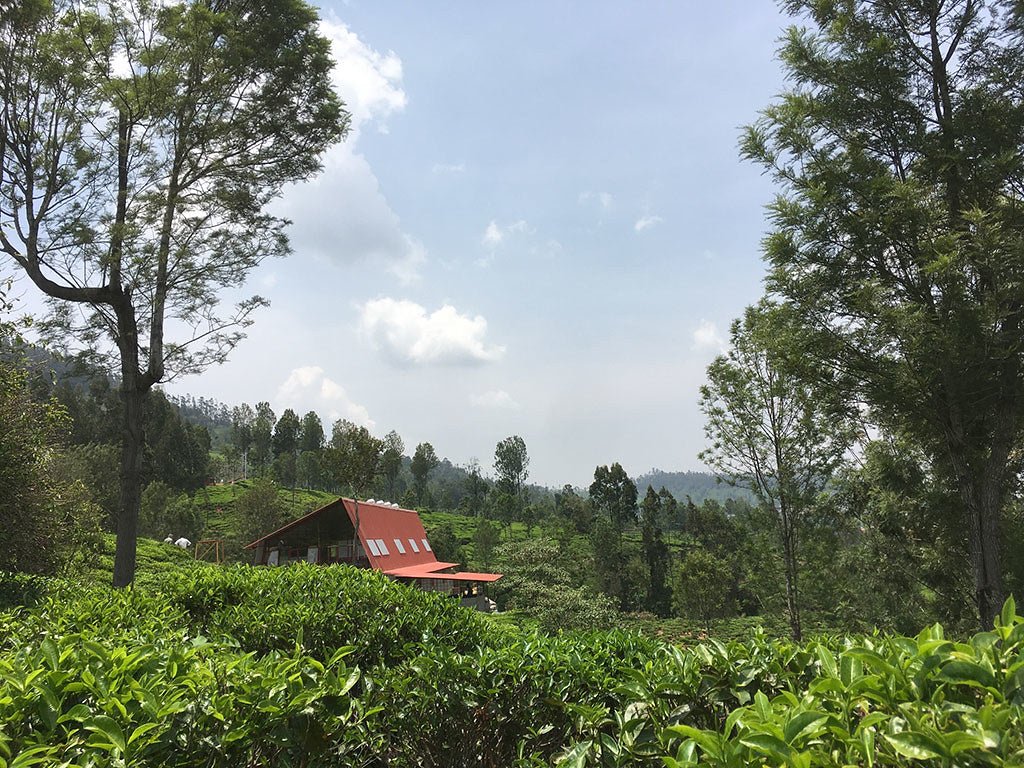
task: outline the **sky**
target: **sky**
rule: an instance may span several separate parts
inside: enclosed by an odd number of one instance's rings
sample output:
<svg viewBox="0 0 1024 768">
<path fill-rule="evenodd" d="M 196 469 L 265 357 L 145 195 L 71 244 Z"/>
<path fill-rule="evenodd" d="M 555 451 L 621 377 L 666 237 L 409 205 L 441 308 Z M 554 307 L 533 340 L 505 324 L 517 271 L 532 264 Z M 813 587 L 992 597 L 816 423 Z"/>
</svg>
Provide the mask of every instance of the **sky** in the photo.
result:
<svg viewBox="0 0 1024 768">
<path fill-rule="evenodd" d="M 619 461 L 633 477 L 651 469 L 698 470 L 705 441 L 698 397 L 707 364 L 724 349 L 730 322 L 761 295 L 764 269 L 759 252 L 772 185 L 758 167 L 739 158 L 738 136 L 785 85 L 775 52 L 787 20 L 770 1 L 688 2 L 407 2 L 354 0 L 320 5 L 323 33 L 332 40 L 335 84 L 353 117 L 349 137 L 326 154 L 320 176 L 287 189 L 273 211 L 290 219 L 291 256 L 262 264 L 247 287 L 271 301 L 225 364 L 167 384 L 168 392 L 216 398 L 230 405 L 268 400 L 276 412 L 317 410 L 327 427 L 340 417 L 362 424 L 379 436 L 396 429 L 410 454 L 419 442 L 430 441 L 439 455 L 461 465 L 475 458 L 490 472 L 496 443 L 511 434 L 524 437 L 532 483 L 589 486 L 595 466 Z"/>
</svg>

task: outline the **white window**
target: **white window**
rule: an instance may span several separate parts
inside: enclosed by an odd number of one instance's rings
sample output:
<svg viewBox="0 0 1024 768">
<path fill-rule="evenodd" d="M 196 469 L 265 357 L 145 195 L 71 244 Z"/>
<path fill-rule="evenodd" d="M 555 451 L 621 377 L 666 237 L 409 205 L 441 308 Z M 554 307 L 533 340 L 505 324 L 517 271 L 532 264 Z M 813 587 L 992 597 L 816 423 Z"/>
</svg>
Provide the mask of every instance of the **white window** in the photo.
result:
<svg viewBox="0 0 1024 768">
<path fill-rule="evenodd" d="M 420 551 L 419 547 L 415 540 L 409 537 L 408 541 L 414 553 L 419 553 Z"/>
<path fill-rule="evenodd" d="M 424 547 L 426 551 L 432 551 L 432 550 L 429 543 L 427 539 L 425 539 L 425 538 L 421 540 Z"/>
<path fill-rule="evenodd" d="M 386 556 L 391 555 L 386 545 L 382 539 L 376 539 L 375 541 L 378 549 L 382 555 Z"/>
<path fill-rule="evenodd" d="M 378 548 L 376 541 L 372 539 L 367 539 L 367 545 L 371 553 L 375 556 L 380 556 L 381 554 Z"/>
<path fill-rule="evenodd" d="M 405 554 L 406 551 L 400 539 L 396 538 L 393 540 L 395 545 L 397 549 L 400 554 Z"/>
</svg>

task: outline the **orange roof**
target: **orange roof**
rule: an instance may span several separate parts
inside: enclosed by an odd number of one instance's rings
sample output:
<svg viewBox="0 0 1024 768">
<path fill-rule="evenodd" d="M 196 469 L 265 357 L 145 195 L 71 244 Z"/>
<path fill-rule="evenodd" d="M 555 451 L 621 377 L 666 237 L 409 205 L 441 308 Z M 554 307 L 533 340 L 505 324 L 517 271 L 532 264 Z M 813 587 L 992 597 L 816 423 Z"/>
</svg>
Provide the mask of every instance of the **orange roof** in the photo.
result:
<svg viewBox="0 0 1024 768">
<path fill-rule="evenodd" d="M 433 566 L 438 565 L 452 567 L 457 564 L 434 563 L 408 567 L 385 572 L 386 575 L 402 578 L 412 578 L 432 580 L 444 580 L 486 582 L 493 582 L 502 578 L 502 574 L 494 574 L 470 572 L 446 573 Z"/>
<path fill-rule="evenodd" d="M 415 577 L 425 573 L 433 573 L 458 566 L 458 563 L 449 563 L 438 561 L 434 562 L 408 566 L 390 570 L 383 572 L 387 575 L 405 577 Z"/>
</svg>

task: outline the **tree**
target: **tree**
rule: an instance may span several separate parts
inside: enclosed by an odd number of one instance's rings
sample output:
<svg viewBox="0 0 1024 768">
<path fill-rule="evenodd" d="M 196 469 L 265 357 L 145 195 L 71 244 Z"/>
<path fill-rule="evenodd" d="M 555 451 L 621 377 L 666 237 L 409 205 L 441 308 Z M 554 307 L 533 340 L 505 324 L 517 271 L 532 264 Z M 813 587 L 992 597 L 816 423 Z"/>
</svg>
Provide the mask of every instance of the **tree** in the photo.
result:
<svg viewBox="0 0 1024 768">
<path fill-rule="evenodd" d="M 250 543 L 280 528 L 286 521 L 286 512 L 276 484 L 269 479 L 259 478 L 235 501 L 235 509 L 239 518 L 243 543 Z"/>
<path fill-rule="evenodd" d="M 500 539 L 500 529 L 488 519 L 479 519 L 473 538 L 474 544 L 474 560 L 485 568 L 489 568 L 494 550 Z"/>
<path fill-rule="evenodd" d="M 433 446 L 428 442 L 418 444 L 413 455 L 410 468 L 413 478 L 413 487 L 414 495 L 417 504 L 421 504 L 425 496 L 429 472 L 438 465 L 439 461 Z"/>
<path fill-rule="evenodd" d="M 699 457 L 734 484 L 749 488 L 776 520 L 785 576 L 787 612 L 794 640 L 801 637 L 798 567 L 800 528 L 815 499 L 840 465 L 851 438 L 843 413 L 797 376 L 794 364 L 788 357 L 787 315 L 784 309 L 764 303 L 746 310 L 743 319 L 732 323 L 730 351 L 716 358 L 707 369 L 709 383 L 701 388 L 701 408 L 706 418 L 705 431 L 710 444 Z"/>
<path fill-rule="evenodd" d="M 477 516 L 482 515 L 489 488 L 487 481 L 483 478 L 479 461 L 474 457 L 466 468 L 467 475 L 464 482 L 465 492 L 464 502 L 470 514 Z"/>
<path fill-rule="evenodd" d="M 284 411 L 274 426 L 272 442 L 274 458 L 278 458 L 285 454 L 290 454 L 294 457 L 298 450 L 302 425 L 296 413 L 290 408 Z"/>
<path fill-rule="evenodd" d="M 385 435 L 380 467 L 388 498 L 393 498 L 396 492 L 397 480 L 401 470 L 403 456 L 405 448 L 404 443 L 399 435 L 395 430 L 391 430 Z"/>
<path fill-rule="evenodd" d="M 309 411 L 302 417 L 298 447 L 298 452 L 301 454 L 307 452 L 317 452 L 323 450 L 325 437 L 321 420 L 317 413 L 313 411 Z"/>
<path fill-rule="evenodd" d="M 592 524 L 593 511 L 585 498 L 581 497 L 572 485 L 566 483 L 561 491 L 555 493 L 555 512 L 570 521 L 577 532 L 582 533 L 588 533 Z"/>
<path fill-rule="evenodd" d="M 347 420 L 337 420 L 333 426 L 327 461 L 339 486 L 350 488 L 357 498 L 371 487 L 378 473 L 383 449 L 383 441 L 373 436 L 366 427 L 357 425 Z"/>
<path fill-rule="evenodd" d="M 497 476 L 496 483 L 499 490 L 505 492 L 514 499 L 516 507 L 516 517 L 520 516 L 524 501 L 525 482 L 528 477 L 529 458 L 525 442 L 522 437 L 516 435 L 505 438 L 496 445 L 494 467 Z"/>
<path fill-rule="evenodd" d="M 300 454 L 296 463 L 296 480 L 303 487 L 309 489 L 313 488 L 322 489 L 324 482 L 323 451 L 305 451 Z"/>
<path fill-rule="evenodd" d="M 242 458 L 243 479 L 247 478 L 249 452 L 253 442 L 253 425 L 255 421 L 255 413 L 249 404 L 243 404 L 232 409 L 230 440 Z"/>
<path fill-rule="evenodd" d="M 637 488 L 635 484 L 628 476 L 620 464 L 616 462 L 610 466 L 599 466 L 595 469 L 594 480 L 589 489 L 589 494 L 596 511 L 605 514 L 619 536 L 626 525 L 636 523 Z"/>
<path fill-rule="evenodd" d="M 644 500 L 641 504 L 641 525 L 643 549 L 649 576 L 648 580 L 647 609 L 660 616 L 667 616 L 669 612 L 669 590 L 668 586 L 669 550 L 664 540 L 662 527 L 664 518 L 662 507 L 662 499 L 649 484 Z"/>
<path fill-rule="evenodd" d="M 263 474 L 270 465 L 273 458 L 273 432 L 276 421 L 276 416 L 269 403 L 264 401 L 257 403 L 252 424 L 252 445 L 251 456 L 252 464 L 259 474 Z"/>
<path fill-rule="evenodd" d="M 683 557 L 674 575 L 672 593 L 673 607 L 679 615 L 700 620 L 704 623 L 706 632 L 710 635 L 712 619 L 728 615 L 733 608 L 729 600 L 729 592 L 732 576 L 728 563 L 702 548 L 695 548 L 688 551 Z"/>
<path fill-rule="evenodd" d="M 1002 603 L 1001 518 L 1019 469 L 1024 413 L 1024 211 L 1020 203 L 1024 166 L 1016 160 L 1024 149 L 1024 26 L 1020 3 L 974 0 L 823 3 L 793 0 L 786 7 L 804 14 L 808 27 L 790 29 L 780 55 L 792 86 L 746 133 L 742 153 L 767 168 L 783 189 L 769 212 L 774 229 L 764 247 L 771 269 L 766 286 L 791 301 L 808 330 L 804 354 L 825 370 L 842 369 L 847 398 L 870 406 L 872 418 L 890 433 L 905 433 L 926 450 L 932 465 L 958 489 L 963 512 L 958 527 L 970 550 L 977 608 L 982 626 L 989 628 Z"/>
<path fill-rule="evenodd" d="M 224 360 L 263 299 L 248 298 L 227 314 L 218 311 L 217 290 L 239 286 L 262 259 L 287 253 L 286 222 L 265 212 L 265 206 L 288 184 L 303 180 L 318 170 L 322 151 L 346 132 L 347 116 L 331 87 L 329 42 L 317 33 L 317 13 L 301 0 L 274 0 L 260 4 L 195 0 L 173 4 L 130 1 L 115 3 L 30 0 L 0 18 L 0 75 L 4 96 L 0 120 L 0 248 L 55 305 L 51 327 L 111 362 L 119 375 L 123 406 L 121 498 L 113 582 L 122 587 L 133 581 L 144 446 L 143 411 L 148 392 L 155 384 Z M 181 340 L 164 338 L 171 321 Z"/>
<path fill-rule="evenodd" d="M 574 579 L 565 565 L 566 554 L 555 541 L 547 538 L 537 538 L 527 541 L 506 543 L 496 550 L 497 566 L 506 576 L 493 587 L 498 599 L 506 607 L 536 618 L 545 631 L 603 628 L 613 626 L 618 616 L 611 599 Z"/>
</svg>

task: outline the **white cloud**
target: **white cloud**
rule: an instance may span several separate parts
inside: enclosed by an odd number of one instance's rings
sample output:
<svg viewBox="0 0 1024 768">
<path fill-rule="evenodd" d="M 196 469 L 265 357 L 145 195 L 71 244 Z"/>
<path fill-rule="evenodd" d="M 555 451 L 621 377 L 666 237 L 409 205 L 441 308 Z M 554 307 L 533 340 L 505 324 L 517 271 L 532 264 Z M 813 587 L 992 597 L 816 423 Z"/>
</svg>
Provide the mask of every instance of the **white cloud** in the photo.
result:
<svg viewBox="0 0 1024 768">
<path fill-rule="evenodd" d="M 652 215 L 644 215 L 635 222 L 634 227 L 635 231 L 640 232 L 644 231 L 664 221 L 660 216 Z"/>
<path fill-rule="evenodd" d="M 613 203 L 613 196 L 607 192 L 583 191 L 579 196 L 578 200 L 580 204 L 595 202 L 604 210 L 609 210 Z"/>
<path fill-rule="evenodd" d="M 311 181 L 290 187 L 274 208 L 275 213 L 293 221 L 289 233 L 295 252 L 346 265 L 363 260 L 378 264 L 406 283 L 416 280 L 427 251 L 420 242 L 403 230 L 398 216 L 391 208 L 369 163 L 356 149 L 361 132 L 373 124 L 379 131 L 386 132 L 387 119 L 405 108 L 408 99 L 402 87 L 402 62 L 394 52 L 380 53 L 372 49 L 344 24 L 337 21 L 323 20 L 320 31 L 330 40 L 336 64 L 331 80 L 351 115 L 350 133 L 345 141 L 330 148 L 323 158 L 324 171 Z"/>
<path fill-rule="evenodd" d="M 465 166 L 463 163 L 455 164 L 451 164 L 435 163 L 431 171 L 436 174 L 460 174 L 465 172 Z"/>
<path fill-rule="evenodd" d="M 392 51 L 382 54 L 372 49 L 344 24 L 335 20 L 320 20 L 320 32 L 331 41 L 331 51 L 336 63 L 331 76 L 332 82 L 351 115 L 351 128 L 350 141 L 355 141 L 366 123 L 376 122 L 378 129 L 386 132 L 386 119 L 394 113 L 403 110 L 407 103 L 407 97 L 402 87 L 402 64 L 400 58 Z"/>
<path fill-rule="evenodd" d="M 482 244 L 491 248 L 495 247 L 501 243 L 504 238 L 504 233 L 493 219 L 487 227 L 482 238 Z"/>
<path fill-rule="evenodd" d="M 726 347 L 726 343 L 725 339 L 714 322 L 702 318 L 697 328 L 692 335 L 693 343 L 692 348 L 697 351 L 706 351 L 710 350 L 718 353 L 724 351 Z"/>
<path fill-rule="evenodd" d="M 461 314 L 453 307 L 447 304 L 429 314 L 425 308 L 411 301 L 383 298 L 367 302 L 360 307 L 360 329 L 372 344 L 395 363 L 406 365 L 471 365 L 492 362 L 501 358 L 506 347 L 486 344 L 487 320 L 479 315 L 472 317 Z"/>
<path fill-rule="evenodd" d="M 476 395 L 472 395 L 469 400 L 474 407 L 489 409 L 519 410 L 520 406 L 505 390 L 492 390 Z"/>
<path fill-rule="evenodd" d="M 275 404 L 281 409 L 291 408 L 300 415 L 311 410 L 327 416 L 327 425 L 342 417 L 371 430 L 375 425 L 366 408 L 352 401 L 342 386 L 326 376 L 324 370 L 318 366 L 306 366 L 292 370 L 285 382 L 279 387 Z"/>
<path fill-rule="evenodd" d="M 476 264 L 481 267 L 487 267 L 492 263 L 496 250 L 513 235 L 524 233 L 529 235 L 536 233 L 525 220 L 520 219 L 505 226 L 500 225 L 496 220 L 491 220 L 487 226 L 481 239 L 481 244 L 490 252 L 485 256 L 477 259 Z"/>
<path fill-rule="evenodd" d="M 483 245 L 491 249 L 495 248 L 505 241 L 510 235 L 520 233 L 532 233 L 533 231 L 525 220 L 520 219 L 508 225 L 503 227 L 494 220 L 491 220 L 486 228 L 481 241 Z"/>
</svg>

